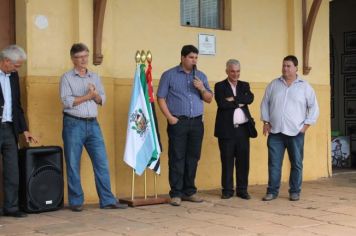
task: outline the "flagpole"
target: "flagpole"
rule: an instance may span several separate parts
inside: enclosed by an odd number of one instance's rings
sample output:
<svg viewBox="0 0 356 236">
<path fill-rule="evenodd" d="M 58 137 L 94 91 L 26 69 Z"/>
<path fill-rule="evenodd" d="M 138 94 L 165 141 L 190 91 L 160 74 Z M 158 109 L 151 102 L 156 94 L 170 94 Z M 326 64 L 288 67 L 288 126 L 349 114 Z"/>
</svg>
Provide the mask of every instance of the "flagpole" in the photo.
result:
<svg viewBox="0 0 356 236">
<path fill-rule="evenodd" d="M 144 199 L 147 199 L 147 172 L 145 169 L 144 174 Z"/>
<path fill-rule="evenodd" d="M 134 200 L 134 193 L 135 179 L 135 172 L 133 168 L 132 171 L 132 183 L 131 196 L 131 200 Z"/>
<path fill-rule="evenodd" d="M 155 197 L 157 200 L 157 175 L 158 174 L 154 173 L 154 189 Z"/>
<path fill-rule="evenodd" d="M 136 170 L 132 169 L 132 182 L 131 197 L 132 202 L 134 200 L 134 196 L 135 180 L 135 171 Z M 136 66 L 138 66 L 139 62 L 140 64 L 141 55 L 139 51 L 137 50 L 136 54 L 135 55 Z"/>
</svg>

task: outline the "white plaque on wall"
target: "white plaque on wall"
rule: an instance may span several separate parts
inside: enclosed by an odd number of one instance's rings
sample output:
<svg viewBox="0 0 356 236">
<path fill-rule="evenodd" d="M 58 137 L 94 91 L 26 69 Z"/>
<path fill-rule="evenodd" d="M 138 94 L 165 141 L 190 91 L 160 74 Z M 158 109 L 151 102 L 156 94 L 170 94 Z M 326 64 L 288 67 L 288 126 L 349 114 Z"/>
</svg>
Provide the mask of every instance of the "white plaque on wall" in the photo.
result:
<svg viewBox="0 0 356 236">
<path fill-rule="evenodd" d="M 206 55 L 215 55 L 216 53 L 216 44 L 215 35 L 203 34 L 199 34 L 199 44 L 198 42 L 199 48 L 199 54 Z"/>
</svg>

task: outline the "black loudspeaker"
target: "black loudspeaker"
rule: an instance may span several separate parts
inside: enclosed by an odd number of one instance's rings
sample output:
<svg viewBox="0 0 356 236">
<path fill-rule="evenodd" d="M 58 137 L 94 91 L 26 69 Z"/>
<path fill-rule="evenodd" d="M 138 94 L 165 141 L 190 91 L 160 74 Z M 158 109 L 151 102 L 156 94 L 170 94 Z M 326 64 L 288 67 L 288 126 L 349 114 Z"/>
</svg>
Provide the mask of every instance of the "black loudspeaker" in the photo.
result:
<svg viewBox="0 0 356 236">
<path fill-rule="evenodd" d="M 29 213 L 36 213 L 55 210 L 59 209 L 63 207 L 64 184 L 63 177 L 63 153 L 61 147 L 55 146 L 44 146 L 40 147 L 23 148 L 19 150 L 20 186 L 19 197 L 19 201 L 21 209 Z"/>
</svg>

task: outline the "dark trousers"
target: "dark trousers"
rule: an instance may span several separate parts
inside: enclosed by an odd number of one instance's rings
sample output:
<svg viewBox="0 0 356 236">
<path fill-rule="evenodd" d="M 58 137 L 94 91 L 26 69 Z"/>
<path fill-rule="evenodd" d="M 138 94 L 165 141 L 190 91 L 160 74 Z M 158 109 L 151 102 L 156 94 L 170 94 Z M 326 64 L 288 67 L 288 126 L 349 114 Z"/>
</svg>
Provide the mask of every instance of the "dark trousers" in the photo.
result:
<svg viewBox="0 0 356 236">
<path fill-rule="evenodd" d="M 225 195 L 234 195 L 234 182 L 233 177 L 234 167 L 236 167 L 236 193 L 246 193 L 248 185 L 249 165 L 249 137 L 245 125 L 236 128 L 236 138 L 226 139 L 219 138 L 218 140 L 220 152 L 222 168 L 221 185 L 222 183 L 222 193 Z"/>
<path fill-rule="evenodd" d="M 16 139 L 16 137 L 14 133 L 13 128 L 11 123 L 0 123 L 0 148 L 2 157 L 3 165 L 3 181 L 4 195 L 4 199 L 3 212 L 14 212 L 18 210 L 18 201 L 19 179 L 18 154 L 18 149 Z"/>
<path fill-rule="evenodd" d="M 202 142 L 204 133 L 204 127 L 201 119 L 181 119 L 177 124 L 173 125 L 168 124 L 167 131 L 169 138 L 169 148 L 168 152 L 169 158 L 169 181 L 171 189 L 169 193 L 171 197 L 175 197 L 190 196 L 196 193 L 197 189 L 195 185 L 195 179 L 198 162 L 200 158 Z"/>
</svg>

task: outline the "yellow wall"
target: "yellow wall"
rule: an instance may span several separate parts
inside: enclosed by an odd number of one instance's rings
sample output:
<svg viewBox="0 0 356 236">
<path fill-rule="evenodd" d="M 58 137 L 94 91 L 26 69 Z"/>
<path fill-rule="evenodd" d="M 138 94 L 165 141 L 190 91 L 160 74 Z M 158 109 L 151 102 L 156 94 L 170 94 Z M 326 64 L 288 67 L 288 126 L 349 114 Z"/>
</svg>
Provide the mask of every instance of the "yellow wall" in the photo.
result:
<svg viewBox="0 0 356 236">
<path fill-rule="evenodd" d="M 199 68 L 207 74 L 212 88 L 216 81 L 225 79 L 224 64 L 228 58 L 238 58 L 242 64 L 241 80 L 250 81 L 255 100 L 251 107 L 253 116 L 259 121 L 259 105 L 267 83 L 280 75 L 282 58 L 288 54 L 296 54 L 302 66 L 302 37 L 301 0 L 231 0 L 231 30 L 215 30 L 180 26 L 179 1 L 146 0 L 108 0 L 107 4 L 103 35 L 103 65 L 90 68 L 102 75 L 108 98 L 104 107 L 100 109 L 99 118 L 105 138 L 109 158 L 113 190 L 121 197 L 130 195 L 131 170 L 122 161 L 125 141 L 127 117 L 133 73 L 135 68 L 134 57 L 136 50 L 150 49 L 153 54 L 153 73 L 155 89 L 163 71 L 179 63 L 181 45 L 187 44 L 197 44 L 198 33 L 212 34 L 216 35 L 216 56 L 199 56 Z M 27 49 L 29 59 L 23 72 L 26 88 L 27 112 L 30 128 L 41 140 L 41 145 L 62 145 L 61 135 L 62 119 L 58 88 L 60 75 L 71 68 L 69 50 L 72 43 L 82 41 L 92 48 L 93 12 L 92 0 L 67 0 L 55 1 L 41 0 L 16 0 L 16 10 L 23 13 L 23 18 L 17 14 L 18 22 L 25 22 L 25 26 L 17 24 L 18 42 Z M 323 1 L 317 18 L 311 43 L 310 56 L 311 73 L 304 77 L 312 84 L 316 91 L 321 110 L 320 118 L 316 126 L 312 127 L 306 136 L 304 170 L 304 179 L 309 180 L 328 176 L 331 170 L 329 147 L 330 136 L 329 49 L 329 12 L 328 1 Z M 197 185 L 199 189 L 220 188 L 220 164 L 217 140 L 212 136 L 217 105 L 213 102 L 205 108 L 205 137 L 203 143 L 202 155 L 197 174 Z M 261 135 L 256 139 L 251 139 L 251 153 L 250 184 L 267 184 L 267 157 L 266 138 Z M 164 151 L 161 157 L 162 174 L 159 178 L 159 193 L 167 193 L 169 189 L 168 180 L 166 120 L 158 110 L 158 116 Z M 97 198 L 91 164 L 85 153 L 82 162 L 82 180 L 87 202 L 97 202 Z M 37 15 L 44 15 L 48 18 L 49 26 L 45 29 L 38 29 L 33 22 Z M 283 182 L 288 179 L 289 164 L 286 158 L 283 170 Z M 137 178 L 137 194 L 142 194 L 142 178 Z M 261 131 L 261 123 L 257 121 L 257 128 Z M 152 182 L 152 175 L 148 174 L 148 179 Z"/>
</svg>

